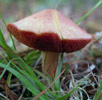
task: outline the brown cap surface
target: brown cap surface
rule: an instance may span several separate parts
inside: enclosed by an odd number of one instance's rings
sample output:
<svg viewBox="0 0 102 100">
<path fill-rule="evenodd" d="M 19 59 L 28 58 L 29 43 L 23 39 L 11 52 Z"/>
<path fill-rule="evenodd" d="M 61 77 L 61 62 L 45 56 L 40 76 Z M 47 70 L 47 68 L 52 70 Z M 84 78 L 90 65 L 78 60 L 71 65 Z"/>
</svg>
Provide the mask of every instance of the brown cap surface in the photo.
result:
<svg viewBox="0 0 102 100">
<path fill-rule="evenodd" d="M 20 41 L 21 42 L 30 47 L 44 51 L 59 52 L 68 52 L 66 53 L 77 51 L 81 49 L 86 45 L 87 45 L 92 38 L 92 36 L 75 24 L 68 18 L 66 17 L 61 13 L 60 12 L 53 9 L 48 9 L 35 14 L 31 16 L 25 18 L 19 21 L 12 24 L 7 24 L 7 29 L 10 33 L 14 35 L 14 37 Z"/>
</svg>

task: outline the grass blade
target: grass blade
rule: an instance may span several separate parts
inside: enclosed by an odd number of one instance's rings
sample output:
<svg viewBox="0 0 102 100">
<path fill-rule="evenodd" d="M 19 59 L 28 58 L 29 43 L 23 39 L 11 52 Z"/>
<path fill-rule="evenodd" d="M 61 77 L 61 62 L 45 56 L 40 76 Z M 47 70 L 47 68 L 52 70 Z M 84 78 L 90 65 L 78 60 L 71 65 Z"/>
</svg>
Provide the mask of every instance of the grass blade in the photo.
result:
<svg viewBox="0 0 102 100">
<path fill-rule="evenodd" d="M 78 20 L 77 19 L 76 24 L 78 24 L 91 14 L 92 12 L 102 4 L 102 0 L 99 0 L 101 1 L 97 1 L 99 2 L 92 8 L 83 16 Z"/>
<path fill-rule="evenodd" d="M 63 96 L 56 99 L 57 100 L 65 100 L 67 98 L 78 89 L 81 85 L 82 84 L 89 78 L 87 77 L 85 78 L 84 79 L 78 86 L 77 86 L 73 88 L 73 89 Z"/>
<path fill-rule="evenodd" d="M 101 100 L 102 98 L 102 80 L 100 81 L 100 85 L 99 89 L 94 97 L 94 99 L 92 100 Z M 101 99 L 100 97 L 101 95 Z"/>
<path fill-rule="evenodd" d="M 15 51 L 16 49 L 15 44 L 13 38 L 13 37 L 10 33 L 9 36 L 10 34 L 10 40 L 11 46 Z M 2 18 L 2 14 L 0 12 L 0 17 L 5 26 L 6 26 L 6 23 L 3 17 Z"/>
<path fill-rule="evenodd" d="M 0 12 L 0 17 L 6 27 L 6 23 L 3 17 L 2 18 L 2 14 Z"/>
<path fill-rule="evenodd" d="M 57 80 L 56 81 L 54 85 L 54 90 L 56 91 L 60 91 L 61 86 L 60 85 L 60 79 L 56 79 L 58 80 L 55 79 L 60 75 L 62 67 L 63 59 L 63 53 L 59 62 L 59 65 L 58 65 L 56 74 L 54 80 Z M 60 92 L 58 92 L 57 95 L 60 95 Z"/>
<path fill-rule="evenodd" d="M 34 85 L 31 80 L 28 76 L 23 75 L 19 72 L 9 66 L 8 65 L 7 70 L 17 77 L 23 84 L 26 88 L 32 92 L 35 96 L 39 94 L 41 92 L 39 90 L 34 87 Z M 43 95 L 37 99 L 40 100 L 44 100 L 46 99 L 43 99 L 48 97 Z M 7 67 L 6 66 L 5 64 L 0 63 L 0 67 L 3 68 Z"/>
</svg>

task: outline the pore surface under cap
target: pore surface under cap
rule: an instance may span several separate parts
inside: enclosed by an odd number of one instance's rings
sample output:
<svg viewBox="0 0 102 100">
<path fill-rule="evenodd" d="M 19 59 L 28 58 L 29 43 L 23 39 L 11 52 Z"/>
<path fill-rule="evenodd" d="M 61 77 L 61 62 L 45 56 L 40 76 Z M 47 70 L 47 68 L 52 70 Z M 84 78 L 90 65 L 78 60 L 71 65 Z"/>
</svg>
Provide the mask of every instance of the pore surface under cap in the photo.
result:
<svg viewBox="0 0 102 100">
<path fill-rule="evenodd" d="M 61 52 L 71 52 L 79 50 L 83 48 L 91 39 L 92 38 L 90 34 L 89 34 L 85 31 L 80 28 L 76 25 L 69 19 L 59 12 L 55 10 L 51 9 L 49 9 L 40 12 L 28 17 L 21 20 L 17 22 L 12 24 L 8 24 L 7 27 L 8 31 L 12 34 L 21 42 L 31 47 L 44 51 Z"/>
</svg>

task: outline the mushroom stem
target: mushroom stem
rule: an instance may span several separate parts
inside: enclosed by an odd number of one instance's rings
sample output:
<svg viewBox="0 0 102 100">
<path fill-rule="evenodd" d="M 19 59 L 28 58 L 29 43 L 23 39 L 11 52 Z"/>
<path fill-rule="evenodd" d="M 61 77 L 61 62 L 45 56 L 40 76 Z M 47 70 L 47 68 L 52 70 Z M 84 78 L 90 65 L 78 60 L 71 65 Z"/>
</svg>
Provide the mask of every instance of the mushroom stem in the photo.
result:
<svg viewBox="0 0 102 100">
<path fill-rule="evenodd" d="M 59 53 L 55 52 L 42 52 L 42 67 L 43 73 L 47 73 L 51 76 L 55 75 L 58 63 L 58 61 Z"/>
</svg>

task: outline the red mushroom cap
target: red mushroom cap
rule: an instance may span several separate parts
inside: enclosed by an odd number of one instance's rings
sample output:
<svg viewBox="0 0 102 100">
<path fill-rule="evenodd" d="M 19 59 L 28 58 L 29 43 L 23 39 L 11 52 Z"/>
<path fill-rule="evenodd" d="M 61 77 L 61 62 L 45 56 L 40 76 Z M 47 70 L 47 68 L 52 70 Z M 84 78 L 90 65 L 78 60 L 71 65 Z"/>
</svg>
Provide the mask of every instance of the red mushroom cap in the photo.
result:
<svg viewBox="0 0 102 100">
<path fill-rule="evenodd" d="M 43 51 L 60 52 L 67 52 L 67 53 L 76 51 L 81 49 L 89 43 L 89 42 L 92 38 L 92 36 L 75 24 L 68 18 L 66 17 L 61 13 L 60 12 L 53 9 L 49 9 L 40 12 L 28 17 L 21 20 L 12 24 L 7 24 L 7 29 L 10 33 L 14 35 L 14 37 L 20 41 L 21 42 L 30 47 L 32 47 Z"/>
</svg>

